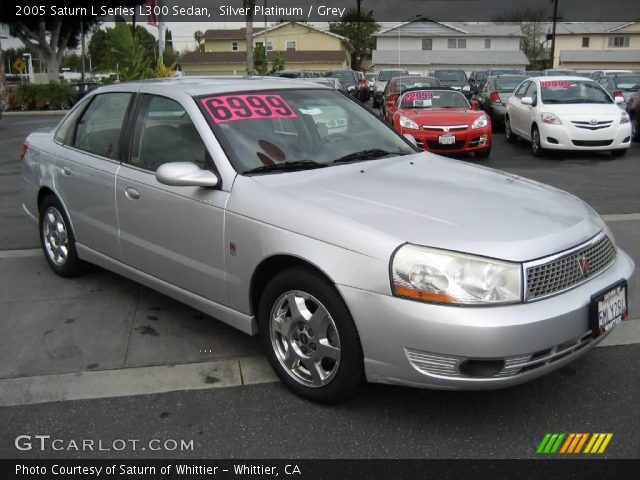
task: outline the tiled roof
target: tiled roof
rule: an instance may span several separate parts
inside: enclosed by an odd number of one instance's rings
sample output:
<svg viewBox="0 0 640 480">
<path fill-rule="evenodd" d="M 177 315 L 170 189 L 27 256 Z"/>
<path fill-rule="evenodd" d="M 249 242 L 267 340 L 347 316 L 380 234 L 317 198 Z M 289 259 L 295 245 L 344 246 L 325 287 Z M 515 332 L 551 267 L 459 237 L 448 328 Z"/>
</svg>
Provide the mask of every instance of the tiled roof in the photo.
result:
<svg viewBox="0 0 640 480">
<path fill-rule="evenodd" d="M 518 50 L 506 51 L 487 50 L 477 51 L 472 50 L 414 51 L 380 50 L 373 50 L 372 63 L 378 64 L 422 65 L 427 66 L 431 64 L 446 65 L 469 65 L 473 64 L 480 65 L 528 65 L 529 61 L 524 52 Z"/>
<path fill-rule="evenodd" d="M 180 64 L 218 64 L 241 63 L 246 62 L 246 52 L 240 51 L 233 51 L 229 52 L 189 52 L 183 55 L 180 60 Z M 347 57 L 346 52 L 342 51 L 284 51 L 285 64 L 296 63 L 333 63 L 346 61 Z M 276 52 L 269 51 L 267 56 L 269 61 L 272 61 Z"/>
<path fill-rule="evenodd" d="M 602 63 L 640 63 L 640 50 L 614 49 L 609 50 L 564 50 L 560 51 L 560 63 L 569 62 Z"/>
</svg>

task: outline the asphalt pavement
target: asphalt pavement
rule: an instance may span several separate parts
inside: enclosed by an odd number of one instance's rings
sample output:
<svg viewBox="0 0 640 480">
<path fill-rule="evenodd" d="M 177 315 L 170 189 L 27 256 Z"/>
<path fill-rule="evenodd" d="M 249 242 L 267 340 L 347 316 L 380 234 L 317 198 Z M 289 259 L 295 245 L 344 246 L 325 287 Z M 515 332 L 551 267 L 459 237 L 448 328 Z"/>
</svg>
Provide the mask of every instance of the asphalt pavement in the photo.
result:
<svg viewBox="0 0 640 480">
<path fill-rule="evenodd" d="M 355 400 L 334 407 L 320 406 L 298 399 L 276 382 L 254 339 L 188 307 L 109 272 L 97 269 L 81 279 L 65 280 L 52 275 L 40 253 L 36 228 L 22 213 L 19 200 L 20 146 L 28 131 L 55 125 L 60 117 L 23 115 L 0 119 L 0 312 L 0 442 L 0 458 L 147 458 L 152 457 L 235 458 L 523 458 L 535 456 L 535 448 L 546 431 L 611 432 L 615 435 L 605 455 L 611 458 L 637 458 L 640 453 L 640 418 L 637 414 L 637 399 L 640 393 L 640 320 L 626 322 L 600 347 L 573 364 L 527 385 L 493 392 L 436 392 L 369 384 Z M 544 182 L 578 195 L 604 216 L 622 248 L 640 263 L 640 144 L 635 144 L 625 157 L 613 158 L 607 154 L 555 154 L 543 159 L 533 157 L 526 143 L 506 144 L 501 133 L 496 133 L 491 158 L 482 162 L 462 155 L 459 159 L 496 168 Z M 15 450 L 14 439 L 19 434 L 47 434 L 64 439 L 194 439 L 193 450 L 162 451 L 136 450 L 94 452 Z M 630 284 L 631 318 L 640 318 L 640 282 L 636 275 Z"/>
</svg>

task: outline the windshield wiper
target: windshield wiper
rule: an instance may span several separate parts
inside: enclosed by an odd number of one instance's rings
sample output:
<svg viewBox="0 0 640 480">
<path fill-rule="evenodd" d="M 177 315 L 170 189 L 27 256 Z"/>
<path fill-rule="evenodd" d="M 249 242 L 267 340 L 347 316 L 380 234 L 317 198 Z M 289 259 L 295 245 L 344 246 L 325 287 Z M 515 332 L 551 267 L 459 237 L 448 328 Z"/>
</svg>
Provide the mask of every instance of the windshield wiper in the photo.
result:
<svg viewBox="0 0 640 480">
<path fill-rule="evenodd" d="M 245 174 L 266 173 L 280 171 L 295 171 L 327 167 L 327 165 L 323 163 L 319 163 L 311 160 L 301 160 L 299 161 L 293 161 L 264 165 L 242 172 Z"/>
<path fill-rule="evenodd" d="M 361 161 L 375 159 L 391 155 L 396 155 L 400 156 L 409 154 L 408 153 L 402 152 L 391 152 L 381 149 L 368 149 L 349 154 L 332 161 L 332 163 L 344 163 L 356 161 Z"/>
</svg>

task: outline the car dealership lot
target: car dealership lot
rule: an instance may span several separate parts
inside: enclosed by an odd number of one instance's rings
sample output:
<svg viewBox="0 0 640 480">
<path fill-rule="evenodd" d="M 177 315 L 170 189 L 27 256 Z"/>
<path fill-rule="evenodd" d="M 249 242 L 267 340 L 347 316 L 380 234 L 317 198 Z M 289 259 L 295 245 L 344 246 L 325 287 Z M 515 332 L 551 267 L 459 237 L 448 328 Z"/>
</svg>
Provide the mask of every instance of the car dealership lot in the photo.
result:
<svg viewBox="0 0 640 480">
<path fill-rule="evenodd" d="M 9 407 L 0 411 L 17 428 L 36 430 L 48 429 L 71 435 L 71 411 L 79 411 L 75 421 L 82 425 L 93 423 L 95 434 L 116 437 L 139 428 L 138 434 L 168 431 L 201 437 L 199 456 L 330 456 L 529 456 L 539 431 L 612 431 L 621 438 L 618 449 L 606 452 L 611 456 L 634 456 L 639 448 L 630 417 L 639 391 L 635 382 L 640 356 L 638 319 L 623 324 L 608 342 L 633 344 L 597 349 L 573 365 L 533 383 L 505 391 L 478 393 L 417 392 L 382 386 L 368 386 L 364 395 L 344 406 L 329 408 L 312 405 L 294 397 L 278 385 L 243 386 L 226 390 L 207 388 L 274 380 L 268 369 L 263 369 L 256 341 L 187 307 L 118 276 L 96 268 L 88 276 L 68 281 L 51 274 L 39 250 L 36 229 L 19 210 L 19 148 L 28 131 L 55 124 L 60 117 L 32 116 L 7 116 L 0 124 L 0 304 L 5 319 L 0 325 L 0 388 L 6 405 L 35 403 L 65 399 L 95 398 L 62 403 Z M 555 154 L 543 159 L 533 158 L 527 143 L 506 144 L 501 133 L 496 133 L 492 155 L 488 161 L 460 158 L 548 183 L 576 194 L 605 216 L 620 245 L 639 263 L 640 257 L 637 239 L 640 232 L 640 145 L 635 144 L 626 157 L 613 159 L 607 154 Z M 296 410 L 319 432 L 316 449 L 300 444 L 294 427 L 275 420 Z M 188 365 L 176 375 L 187 379 L 172 389 L 187 391 L 126 398 L 98 399 L 103 397 L 164 391 L 171 365 Z M 640 283 L 636 275 L 630 283 L 630 312 L 633 319 L 640 318 Z M 0 455 L 15 456 L 11 445 L 13 429 L 0 439 Z M 140 378 L 155 378 L 142 390 Z M 277 434 L 278 441 L 265 446 L 265 440 Z M 143 416 L 137 427 L 130 426 L 138 414 Z M 355 434 L 359 442 L 346 449 Z M 165 370 L 142 370 L 156 366 Z M 86 381 L 87 390 L 77 389 Z M 510 412 L 505 405 L 518 406 Z M 401 450 L 411 444 L 411 452 Z M 105 388 L 111 382 L 119 387 Z M 103 386 L 96 394 L 96 383 Z"/>
</svg>

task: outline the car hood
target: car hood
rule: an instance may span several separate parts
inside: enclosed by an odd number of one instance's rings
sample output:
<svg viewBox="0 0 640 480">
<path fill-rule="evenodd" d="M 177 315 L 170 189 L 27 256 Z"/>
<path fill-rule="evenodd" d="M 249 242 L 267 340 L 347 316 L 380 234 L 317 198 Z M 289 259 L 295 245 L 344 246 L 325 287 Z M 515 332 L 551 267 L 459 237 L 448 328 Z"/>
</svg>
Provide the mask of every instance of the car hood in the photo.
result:
<svg viewBox="0 0 640 480">
<path fill-rule="evenodd" d="M 418 108 L 416 109 L 404 109 L 400 110 L 401 114 L 417 122 L 427 122 L 434 125 L 446 125 L 471 124 L 477 117 L 485 115 L 483 111 L 473 110 L 469 108 Z"/>
<path fill-rule="evenodd" d="M 619 105 L 613 104 L 544 104 L 541 108 L 543 111 L 552 113 L 563 116 L 578 116 L 582 117 L 587 116 L 594 118 L 594 116 L 616 116 L 616 119 L 620 117 Z"/>
<path fill-rule="evenodd" d="M 592 237 L 602 230 L 603 224 L 598 215 L 581 200 L 565 192 L 513 175 L 428 153 L 409 155 L 306 171 L 248 177 L 239 176 L 234 187 L 246 191 L 238 202 L 230 202 L 229 208 L 243 215 L 252 216 L 271 225 L 364 253 L 376 252 L 379 243 L 399 245 L 405 242 L 515 261 L 531 260 L 572 247 Z"/>
</svg>

